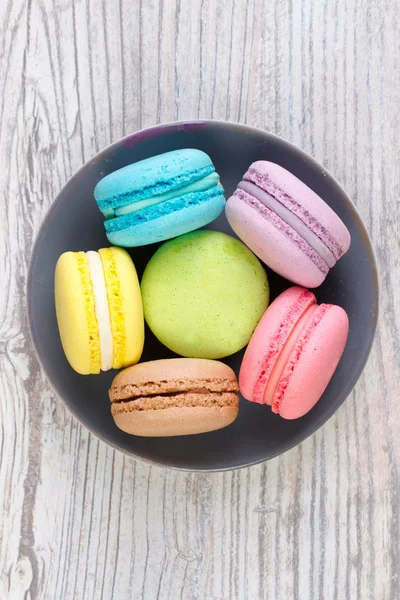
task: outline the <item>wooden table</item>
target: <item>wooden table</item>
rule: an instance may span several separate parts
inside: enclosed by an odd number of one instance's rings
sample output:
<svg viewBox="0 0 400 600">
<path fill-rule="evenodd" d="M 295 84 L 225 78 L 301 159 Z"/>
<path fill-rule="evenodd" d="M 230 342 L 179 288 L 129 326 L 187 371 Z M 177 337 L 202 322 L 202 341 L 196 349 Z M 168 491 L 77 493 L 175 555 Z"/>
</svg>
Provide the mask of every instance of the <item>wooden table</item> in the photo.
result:
<svg viewBox="0 0 400 600">
<path fill-rule="evenodd" d="M 398 389 L 400 377 L 400 259 L 399 236 L 400 0 L 119 0 L 3 0 L 0 7 L 1 47 L 0 191 L 1 288 L 0 295 L 0 600 L 199 599 L 399 600 L 400 596 L 400 414 Z M 25 283 L 32 242 L 45 213 L 67 179 L 100 149 L 126 134 L 155 123 L 192 118 L 228 119 L 261 127 L 285 137 L 316 157 L 339 179 L 354 200 L 373 239 L 380 269 L 381 301 L 379 328 L 369 362 L 353 393 L 338 412 L 318 433 L 280 458 L 253 468 L 218 474 L 187 474 L 149 466 L 110 449 L 80 426 L 56 398 L 38 364 L 31 345 L 25 311 Z"/>
</svg>

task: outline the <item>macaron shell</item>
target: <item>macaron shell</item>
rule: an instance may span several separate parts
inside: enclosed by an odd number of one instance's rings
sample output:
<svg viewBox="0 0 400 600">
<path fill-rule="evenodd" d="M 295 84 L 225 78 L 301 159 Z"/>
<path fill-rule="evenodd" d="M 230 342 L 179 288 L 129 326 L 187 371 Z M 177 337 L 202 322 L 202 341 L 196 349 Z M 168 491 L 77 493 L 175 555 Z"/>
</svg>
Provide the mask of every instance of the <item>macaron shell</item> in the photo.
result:
<svg viewBox="0 0 400 600">
<path fill-rule="evenodd" d="M 255 208 L 247 204 L 236 195 L 232 195 L 226 203 L 226 213 L 227 219 L 232 228 L 238 236 L 258 257 L 274 271 L 290 281 L 309 288 L 318 287 L 324 280 L 328 271 L 327 264 L 325 272 L 322 272 L 303 250 L 299 244 L 303 241 L 291 228 L 282 222 L 280 223 L 281 229 L 279 229 L 265 217 Z M 302 246 L 315 253 L 304 241 Z M 285 230 L 291 230 L 292 238 L 285 234 Z M 277 216 L 277 222 L 281 221 Z M 298 240 L 297 244 L 294 240 Z"/>
<path fill-rule="evenodd" d="M 84 252 L 66 252 L 58 259 L 55 271 L 55 298 L 56 312 L 61 341 L 66 358 L 73 369 L 83 375 L 100 372 L 100 343 L 97 325 L 93 292 L 91 284 L 89 266 Z"/>
<path fill-rule="evenodd" d="M 141 199 L 166 192 L 177 187 L 190 183 L 204 172 L 204 176 L 213 171 L 214 167 L 210 158 L 207 154 L 197 149 L 181 149 L 150 157 L 122 168 L 108 175 L 99 181 L 94 190 L 95 199 L 99 204 L 100 209 L 104 210 L 104 203 L 108 202 L 115 206 L 128 204 L 131 200 L 130 195 L 134 194 L 137 199 Z"/>
<path fill-rule="evenodd" d="M 101 362 L 101 370 L 106 371 L 112 369 L 113 359 L 113 344 L 112 333 L 106 286 L 105 282 L 103 266 L 98 252 L 92 251 L 87 251 L 86 256 L 89 266 L 91 280 L 95 303 L 95 311 L 97 322 L 97 326 L 99 334 Z"/>
<path fill-rule="evenodd" d="M 113 247 L 99 250 L 105 274 L 113 336 L 114 353 L 113 360 L 113 368 L 119 368 L 137 363 L 140 358 L 144 343 L 144 324 L 142 303 L 139 283 L 135 267 L 128 253 L 122 248 Z"/>
<path fill-rule="evenodd" d="M 324 200 L 294 175 L 279 165 L 268 161 L 257 161 L 250 166 L 243 179 L 251 181 L 278 199 L 295 214 L 304 220 L 335 254 L 337 259 L 348 250 L 351 240 L 349 231 L 339 217 Z M 333 243 L 327 243 L 330 238 Z"/>
<path fill-rule="evenodd" d="M 286 290 L 273 301 L 262 317 L 255 330 L 247 347 L 242 363 L 239 375 L 239 386 L 242 394 L 247 400 L 263 403 L 264 389 L 276 360 L 284 344 L 300 317 L 316 300 L 313 293 L 303 288 L 295 286 Z"/>
<path fill-rule="evenodd" d="M 235 420 L 238 413 L 238 407 L 181 407 L 158 410 L 122 412 L 114 416 L 114 421 L 119 428 L 127 433 L 139 436 L 150 437 L 160 437 L 197 434 L 212 431 L 228 426 Z"/>
<path fill-rule="evenodd" d="M 319 322 L 315 326 L 311 323 L 301 336 L 282 374 L 274 400 L 281 395 L 279 406 L 279 415 L 286 419 L 296 419 L 306 414 L 317 402 L 325 390 L 342 356 L 347 340 L 349 325 L 347 314 L 341 307 L 333 305 L 324 305 L 329 307 Z M 317 318 L 317 310 L 312 317 Z M 318 310 L 325 306 L 321 305 Z"/>
<path fill-rule="evenodd" d="M 159 340 L 171 350 L 182 356 L 215 359 L 221 358 L 237 352 L 247 344 L 258 322 L 268 305 L 269 289 L 266 274 L 260 262 L 242 242 L 221 232 L 202 230 L 185 235 L 163 244 L 151 258 L 144 272 L 141 284 L 146 322 Z"/>
<path fill-rule="evenodd" d="M 142 301 L 139 281 L 135 267 L 129 254 L 123 248 L 112 248 L 114 255 L 118 275 L 120 283 L 122 302 L 122 308 L 124 316 L 125 334 L 126 341 L 125 346 L 125 358 L 122 367 L 134 364 L 138 362 L 142 354 L 144 343 L 144 321 Z"/>
<path fill-rule="evenodd" d="M 219 361 L 197 358 L 199 359 L 185 358 L 174 358 L 142 362 L 127 368 L 118 373 L 113 380 L 110 392 L 110 398 L 112 401 L 113 390 L 133 383 L 136 387 L 147 385 L 151 382 L 155 384 L 161 383 L 167 386 L 169 381 L 180 381 L 183 386 L 186 380 L 214 380 L 218 381 L 223 380 L 236 380 L 236 376 L 233 370 L 227 365 Z M 171 391 L 169 387 L 167 392 Z"/>
</svg>

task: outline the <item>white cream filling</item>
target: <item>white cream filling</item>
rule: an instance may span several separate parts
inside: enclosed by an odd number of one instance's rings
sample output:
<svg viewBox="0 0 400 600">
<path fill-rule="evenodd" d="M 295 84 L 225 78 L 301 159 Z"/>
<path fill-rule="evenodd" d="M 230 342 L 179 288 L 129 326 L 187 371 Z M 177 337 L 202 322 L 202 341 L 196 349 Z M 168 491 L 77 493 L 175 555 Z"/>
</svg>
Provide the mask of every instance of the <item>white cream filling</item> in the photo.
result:
<svg viewBox="0 0 400 600">
<path fill-rule="evenodd" d="M 101 370 L 106 371 L 112 368 L 113 362 L 113 344 L 111 324 L 106 286 L 103 268 L 100 256 L 96 251 L 87 251 L 86 256 L 88 261 L 95 302 L 95 309 L 99 333 L 101 360 Z"/>
</svg>

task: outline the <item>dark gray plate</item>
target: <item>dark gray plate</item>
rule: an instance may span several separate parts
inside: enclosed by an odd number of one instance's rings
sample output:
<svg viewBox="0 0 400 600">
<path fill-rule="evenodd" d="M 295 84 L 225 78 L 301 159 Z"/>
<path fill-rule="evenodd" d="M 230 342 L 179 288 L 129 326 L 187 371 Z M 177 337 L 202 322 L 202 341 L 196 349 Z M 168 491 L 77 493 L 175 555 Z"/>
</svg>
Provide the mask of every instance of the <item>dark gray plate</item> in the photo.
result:
<svg viewBox="0 0 400 600">
<path fill-rule="evenodd" d="M 81 423 L 107 443 L 134 456 L 171 467 L 194 470 L 224 470 L 251 465 L 278 455 L 299 443 L 321 426 L 338 408 L 353 388 L 367 360 L 376 327 L 378 304 L 378 287 L 376 267 L 370 240 L 358 213 L 343 189 L 321 166 L 305 153 L 282 139 L 251 127 L 226 122 L 202 121 L 162 125 L 138 132 L 115 143 L 97 155 L 79 170 L 63 189 L 51 207 L 39 232 L 32 254 L 28 280 L 28 309 L 32 338 L 41 363 L 55 391 Z M 351 248 L 330 273 L 322 286 L 316 290 L 317 301 L 340 304 L 347 312 L 350 320 L 350 333 L 344 355 L 323 397 L 309 414 L 297 421 L 286 421 L 272 413 L 268 407 L 241 400 L 239 416 L 234 424 L 223 430 L 202 435 L 171 438 L 142 438 L 130 436 L 117 429 L 111 416 L 107 390 L 116 372 L 112 371 L 96 376 L 80 376 L 71 369 L 64 356 L 57 329 L 53 292 L 55 263 L 64 251 L 95 250 L 109 245 L 104 233 L 103 218 L 94 201 L 93 190 L 100 178 L 119 168 L 152 155 L 184 147 L 200 148 L 211 156 L 229 197 L 251 162 L 261 159 L 273 161 L 288 169 L 318 193 L 340 216 L 350 231 L 352 239 Z M 159 343 L 147 328 L 143 360 L 175 356 Z M 131 250 L 140 277 L 147 262 L 158 246 L 154 245 Z M 267 269 L 270 282 L 272 299 L 291 284 Z M 221 217 L 208 227 L 234 235 L 225 218 Z M 238 373 L 244 352 L 239 352 L 225 360 Z"/>
</svg>

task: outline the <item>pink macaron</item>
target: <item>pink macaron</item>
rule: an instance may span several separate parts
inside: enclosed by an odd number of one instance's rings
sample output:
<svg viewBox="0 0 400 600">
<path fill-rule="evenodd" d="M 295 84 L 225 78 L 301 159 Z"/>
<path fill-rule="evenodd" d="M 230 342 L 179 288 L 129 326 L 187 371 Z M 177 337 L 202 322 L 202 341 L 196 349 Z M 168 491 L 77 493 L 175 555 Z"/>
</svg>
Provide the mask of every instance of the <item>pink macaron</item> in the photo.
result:
<svg viewBox="0 0 400 600">
<path fill-rule="evenodd" d="M 305 287 L 314 288 L 321 284 L 330 270 L 349 248 L 351 239 L 349 231 L 335 212 L 311 189 L 291 173 L 275 163 L 264 161 L 257 161 L 250 166 L 234 193 L 228 200 L 226 206 L 226 216 L 232 228 L 238 236 L 258 257 L 277 273 L 289 280 Z"/>
<path fill-rule="evenodd" d="M 346 312 L 339 306 L 327 304 L 318 305 L 314 294 L 308 290 L 296 286 L 288 289 L 276 298 L 264 314 L 256 328 L 246 350 L 239 374 L 239 385 L 241 393 L 247 400 L 271 406 L 273 412 L 279 414 L 286 419 L 296 419 L 306 414 L 317 403 L 327 386 L 338 364 L 344 350 L 348 336 L 349 324 Z"/>
</svg>

